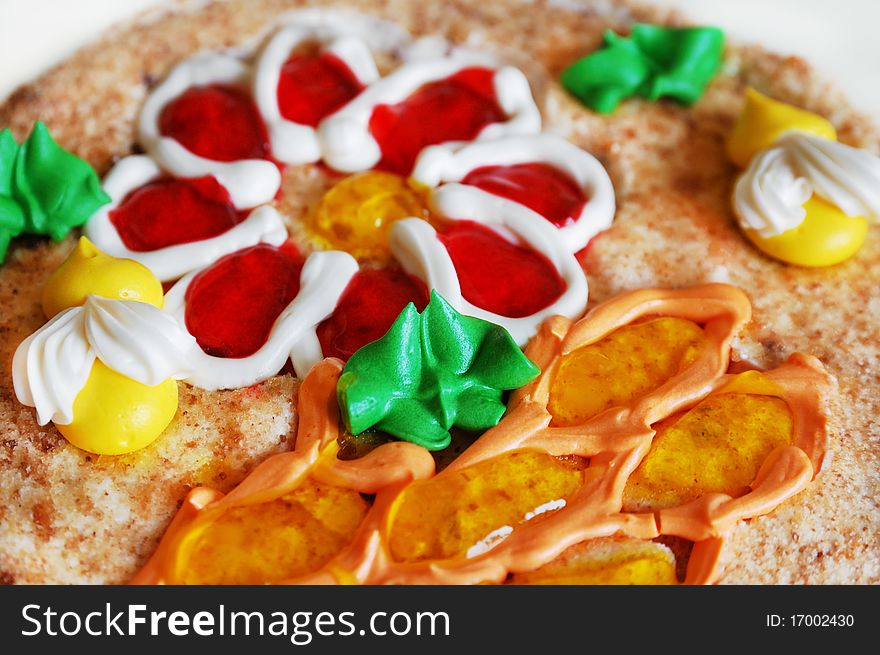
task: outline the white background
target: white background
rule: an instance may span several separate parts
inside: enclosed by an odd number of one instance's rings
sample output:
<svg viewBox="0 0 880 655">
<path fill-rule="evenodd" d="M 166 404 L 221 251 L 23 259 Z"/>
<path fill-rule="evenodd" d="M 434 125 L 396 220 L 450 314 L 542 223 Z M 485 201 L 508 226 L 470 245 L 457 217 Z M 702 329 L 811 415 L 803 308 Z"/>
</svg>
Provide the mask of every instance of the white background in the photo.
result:
<svg viewBox="0 0 880 655">
<path fill-rule="evenodd" d="M 871 114 L 880 124 L 880 0 L 650 0 L 653 4 L 681 8 L 696 22 L 716 25 L 725 30 L 731 39 L 761 43 L 781 53 L 802 55 L 829 77 L 834 78 L 847 93 L 855 107 Z M 32 78 L 88 41 L 115 22 L 169 0 L 0 0 L 0 101 L 18 85 Z"/>
</svg>

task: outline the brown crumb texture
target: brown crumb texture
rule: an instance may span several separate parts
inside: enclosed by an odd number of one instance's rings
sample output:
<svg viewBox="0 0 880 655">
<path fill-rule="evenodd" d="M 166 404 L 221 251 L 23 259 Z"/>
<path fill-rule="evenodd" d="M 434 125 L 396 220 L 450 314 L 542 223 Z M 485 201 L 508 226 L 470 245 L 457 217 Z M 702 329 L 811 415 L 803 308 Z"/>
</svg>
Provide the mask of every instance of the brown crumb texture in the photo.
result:
<svg viewBox="0 0 880 655">
<path fill-rule="evenodd" d="M 547 127 L 594 153 L 607 167 L 617 190 L 618 212 L 614 224 L 579 255 L 589 279 L 591 305 L 637 287 L 681 287 L 712 281 L 742 286 L 754 303 L 754 319 L 735 343 L 734 358 L 769 368 L 797 350 L 818 356 L 837 379 L 837 391 L 828 397 L 831 446 L 820 477 L 804 492 L 769 515 L 738 526 L 722 554 L 722 583 L 880 583 L 880 496 L 878 451 L 880 404 L 880 228 L 872 226 L 866 245 L 853 260 L 832 268 L 813 270 L 787 267 L 761 256 L 739 233 L 728 202 L 735 171 L 724 155 L 723 140 L 741 107 L 746 85 L 826 116 L 837 126 L 841 141 L 877 152 L 879 136 L 870 121 L 852 110 L 835 86 L 817 77 L 803 59 L 773 55 L 756 46 L 728 45 L 722 70 L 701 101 L 689 109 L 670 102 L 627 101 L 611 117 L 592 114 L 567 95 L 554 80 L 567 63 L 597 47 L 606 28 L 623 30 L 634 20 L 683 20 L 676 15 L 612 1 L 451 0 L 427 3 L 398 0 L 354 0 L 332 3 L 273 0 L 231 0 L 209 3 L 182 3 L 117 28 L 0 104 L 0 128 L 10 126 L 20 140 L 36 119 L 44 120 L 60 143 L 105 172 L 115 160 L 133 151 L 136 118 L 149 87 L 181 59 L 200 50 L 238 46 L 252 51 L 286 12 L 308 5 L 342 5 L 393 20 L 416 35 L 432 34 L 489 51 L 522 67 L 529 77 Z M 188 488 L 200 483 L 228 490 L 264 457 L 290 446 L 296 382 L 287 375 L 238 391 L 205 393 L 181 385 L 181 408 L 169 431 L 150 448 L 121 458 L 95 458 L 66 444 L 52 426 L 37 427 L 33 411 L 15 401 L 8 370 L 16 344 L 43 323 L 38 294 L 47 274 L 61 262 L 73 243 L 70 238 L 59 246 L 36 240 L 16 240 L 0 273 L 0 550 L 0 582 L 125 582 L 147 557 Z M 300 218 L 333 179 L 321 169 L 288 168 L 279 206 L 301 242 Z"/>
</svg>

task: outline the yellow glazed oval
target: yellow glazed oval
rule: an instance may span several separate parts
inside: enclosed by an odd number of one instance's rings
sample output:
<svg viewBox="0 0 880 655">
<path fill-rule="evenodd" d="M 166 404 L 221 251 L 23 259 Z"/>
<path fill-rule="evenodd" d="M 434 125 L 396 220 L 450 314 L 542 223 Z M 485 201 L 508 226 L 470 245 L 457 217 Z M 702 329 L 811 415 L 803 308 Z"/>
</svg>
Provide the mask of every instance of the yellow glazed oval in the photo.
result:
<svg viewBox="0 0 880 655">
<path fill-rule="evenodd" d="M 42 293 L 42 307 L 47 318 L 51 318 L 62 310 L 84 304 L 88 295 L 93 294 L 108 298 L 145 302 L 161 308 L 165 299 L 161 283 L 148 268 L 132 260 L 113 257 L 102 252 L 85 237 L 81 237 L 75 249 L 47 280 Z"/>
<path fill-rule="evenodd" d="M 740 167 L 745 168 L 753 157 L 760 151 L 770 147 L 785 133 L 791 131 L 797 131 L 836 141 L 836 130 L 828 120 L 816 114 L 765 96 L 752 88 L 747 88 L 746 93 L 746 103 L 727 141 L 727 152 L 730 159 Z"/>
<path fill-rule="evenodd" d="M 118 455 L 133 452 L 149 445 L 163 432 L 175 415 L 178 405 L 178 388 L 175 380 L 168 379 L 154 386 L 149 386 L 131 379 L 110 369 L 99 360 L 95 360 L 86 384 L 76 397 L 73 408 L 73 422 L 67 425 L 56 425 L 61 434 L 77 447 L 99 455 Z"/>
<path fill-rule="evenodd" d="M 852 257 L 864 243 L 868 230 L 868 220 L 863 216 L 850 217 L 834 206 L 814 194 L 803 206 L 806 211 L 806 217 L 800 225 L 778 235 L 767 238 L 761 236 L 754 230 L 744 229 L 746 236 L 762 251 L 775 258 L 788 263 L 806 267 L 823 267 L 840 263 Z"/>
</svg>

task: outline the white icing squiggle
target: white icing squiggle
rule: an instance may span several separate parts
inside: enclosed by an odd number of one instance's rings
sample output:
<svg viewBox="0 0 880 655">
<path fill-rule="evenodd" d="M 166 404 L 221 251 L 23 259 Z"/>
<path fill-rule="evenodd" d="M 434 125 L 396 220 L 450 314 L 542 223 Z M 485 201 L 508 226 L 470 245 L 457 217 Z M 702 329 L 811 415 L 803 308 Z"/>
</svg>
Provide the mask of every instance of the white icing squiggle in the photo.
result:
<svg viewBox="0 0 880 655">
<path fill-rule="evenodd" d="M 198 241 L 173 245 L 153 251 L 133 251 L 126 247 L 109 216 L 132 191 L 162 176 L 162 171 L 151 158 L 141 155 L 134 155 L 120 160 L 103 180 L 103 188 L 111 198 L 111 203 L 102 207 L 89 219 L 84 228 L 85 235 L 101 250 L 112 256 L 135 260 L 146 266 L 162 281 L 174 280 L 191 271 L 208 265 L 227 254 L 260 243 L 280 245 L 287 240 L 288 234 L 282 218 L 275 209 L 269 206 L 258 207 L 245 220 L 219 235 Z M 181 221 L 187 220 L 187 216 L 180 216 Z"/>
<path fill-rule="evenodd" d="M 240 209 L 248 208 L 271 201 L 280 187 L 281 175 L 276 165 L 264 159 L 250 159 L 231 162 L 216 161 L 199 156 L 190 151 L 176 140 L 162 135 L 159 129 L 159 118 L 164 106 L 191 87 L 218 83 L 245 86 L 249 83 L 250 72 L 245 63 L 235 57 L 219 54 L 200 54 L 183 61 L 149 95 L 142 110 L 139 126 L 139 137 L 141 144 L 160 166 L 181 177 L 198 177 L 213 175 L 228 191 L 234 205 Z"/>
<path fill-rule="evenodd" d="M 251 356 L 240 358 L 224 358 L 212 356 L 197 348 L 192 357 L 192 373 L 185 378 L 186 382 L 207 390 L 244 387 L 257 383 L 279 372 L 290 357 L 298 377 L 303 378 L 314 364 L 323 359 L 315 331 L 317 325 L 334 311 L 339 298 L 358 268 L 356 260 L 347 253 L 339 251 L 318 251 L 308 257 L 300 274 L 300 291 L 276 320 L 264 345 Z M 186 292 L 200 270 L 181 279 L 166 295 L 165 310 L 174 318 L 181 329 L 186 330 Z"/>
<path fill-rule="evenodd" d="M 578 252 L 600 231 L 610 227 L 614 217 L 616 205 L 613 185 L 605 169 L 597 159 L 561 137 L 549 134 L 530 136 L 513 136 L 501 139 L 474 142 L 457 148 L 449 145 L 432 146 L 423 150 L 416 163 L 412 178 L 430 187 L 443 186 L 457 189 L 456 194 L 470 194 L 470 204 L 498 203 L 507 212 L 517 213 L 544 221 L 540 214 L 512 200 L 495 195 L 476 187 L 456 184 L 478 167 L 493 165 L 512 165 L 536 162 L 550 164 L 571 177 L 588 199 L 574 223 L 558 229 L 563 242 L 571 252 Z M 451 207 L 446 207 L 438 200 L 437 205 L 441 213 L 447 216 L 457 216 Z M 457 199 L 456 204 L 460 207 L 466 201 Z M 444 194 L 441 198 L 449 198 L 450 194 Z"/>
<path fill-rule="evenodd" d="M 803 205 L 814 193 L 836 206 L 848 216 L 864 216 L 874 222 L 880 220 L 880 159 L 869 153 L 837 142 L 793 131 L 782 137 L 778 144 L 756 155 L 735 185 L 733 204 L 736 215 L 744 228 L 757 231 L 761 237 L 770 238 L 799 226 L 807 215 Z"/>
<path fill-rule="evenodd" d="M 109 299 L 90 295 L 83 306 L 70 308 L 60 313 L 20 344 L 13 357 L 13 383 L 17 398 L 23 404 L 35 407 L 39 424 L 44 425 L 51 421 L 63 425 L 73 422 L 73 407 L 76 397 L 85 385 L 96 358 L 114 371 L 147 385 L 155 385 L 169 378 L 181 379 L 188 375 L 190 355 L 197 346 L 193 338 L 179 328 L 172 318 L 154 306 L 142 302 Z"/>
<path fill-rule="evenodd" d="M 331 23 L 314 21 L 309 23 L 297 22 L 279 31 L 268 43 L 262 52 L 257 63 L 254 79 L 254 97 L 269 131 L 274 156 L 287 164 L 298 164 L 315 162 L 321 159 L 322 153 L 316 130 L 312 127 L 288 120 L 283 117 L 278 102 L 278 87 L 282 68 L 292 50 L 304 43 L 316 42 L 322 46 L 322 50 L 333 54 L 345 63 L 362 85 L 368 85 L 380 78 L 371 53 L 364 41 L 350 32 L 345 23 Z"/>
<path fill-rule="evenodd" d="M 567 287 L 557 300 L 545 308 L 529 316 L 517 318 L 503 316 L 473 305 L 464 298 L 454 264 L 447 250 L 437 237 L 435 229 L 426 221 L 416 218 L 409 218 L 398 221 L 391 227 L 390 246 L 393 254 L 407 272 L 423 280 L 429 288 L 434 288 L 459 312 L 504 326 L 519 345 L 524 345 L 546 318 L 559 314 L 574 319 L 584 311 L 588 296 L 587 280 L 575 257 L 562 242 L 558 230 L 544 219 L 517 212 L 510 213 L 504 204 L 486 201 L 480 196 L 462 192 L 463 185 L 449 184 L 434 190 L 430 198 L 431 209 L 439 214 L 438 208 L 443 206 L 445 216 L 472 220 L 483 224 L 511 242 L 525 244 L 544 255 L 556 269 Z"/>
<path fill-rule="evenodd" d="M 370 86 L 346 105 L 325 119 L 318 127 L 318 137 L 321 144 L 325 162 L 334 169 L 345 172 L 355 172 L 371 168 L 381 160 L 381 148 L 369 130 L 369 122 L 375 107 L 380 104 L 395 104 L 401 102 L 425 84 L 444 79 L 468 67 L 486 65 L 483 59 L 454 54 L 448 57 L 412 60 Z M 541 130 L 541 116 L 532 96 L 528 81 L 522 72 L 506 65 L 495 72 L 494 81 L 496 100 L 508 117 L 507 121 L 487 125 L 478 135 L 477 139 L 489 139 L 514 134 L 534 134 Z"/>
</svg>

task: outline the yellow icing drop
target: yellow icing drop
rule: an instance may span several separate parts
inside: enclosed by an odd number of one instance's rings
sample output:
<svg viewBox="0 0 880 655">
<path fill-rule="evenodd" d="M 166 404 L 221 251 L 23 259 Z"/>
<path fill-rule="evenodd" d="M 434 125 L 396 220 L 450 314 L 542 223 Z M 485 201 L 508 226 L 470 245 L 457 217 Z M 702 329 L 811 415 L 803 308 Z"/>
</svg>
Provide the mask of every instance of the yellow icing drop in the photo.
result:
<svg viewBox="0 0 880 655">
<path fill-rule="evenodd" d="M 84 450 L 101 455 L 118 455 L 132 452 L 148 446 L 163 432 L 175 415 L 178 405 L 178 389 L 176 380 L 168 379 L 154 386 L 142 384 L 110 369 L 99 360 L 95 360 L 86 383 L 75 399 L 73 407 L 73 420 L 69 425 L 55 425 L 63 436 L 74 445 Z"/>
<path fill-rule="evenodd" d="M 148 268 L 133 260 L 116 258 L 103 253 L 85 237 L 81 237 L 76 247 L 58 269 L 51 274 L 42 290 L 42 307 L 48 319 L 65 309 L 82 305 L 89 294 L 115 299 L 145 302 L 161 308 L 164 301 L 163 285 Z"/>
<path fill-rule="evenodd" d="M 732 161 L 742 168 L 746 167 L 755 154 L 773 145 L 786 131 L 799 131 L 831 140 L 836 140 L 836 131 L 832 124 L 826 119 L 816 114 L 773 99 L 760 93 L 752 88 L 747 88 L 745 106 L 728 138 L 727 145 L 728 155 Z"/>
<path fill-rule="evenodd" d="M 744 229 L 746 236 L 761 250 L 771 256 L 787 263 L 808 267 L 831 266 L 842 262 L 853 256 L 862 246 L 867 236 L 869 223 L 865 217 L 849 217 L 841 210 L 814 194 L 803 206 L 806 211 L 806 216 L 801 224 L 776 236 L 770 237 L 763 237 L 754 230 Z"/>
</svg>

